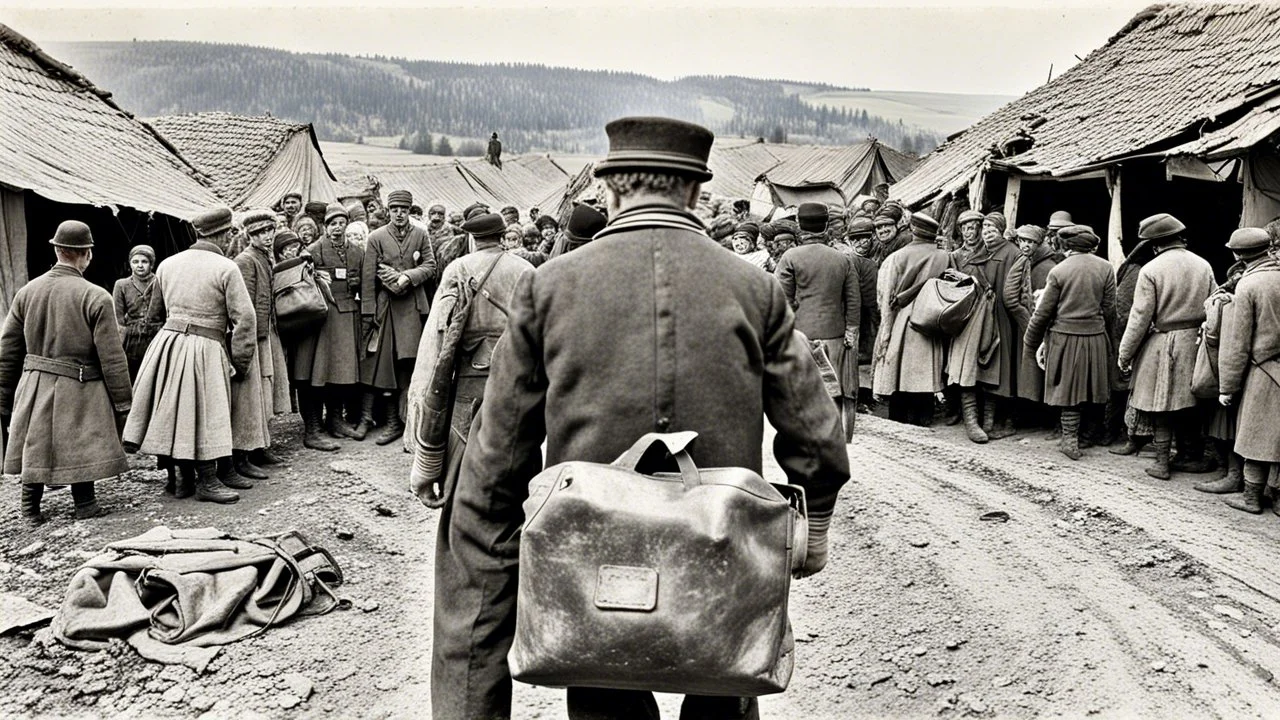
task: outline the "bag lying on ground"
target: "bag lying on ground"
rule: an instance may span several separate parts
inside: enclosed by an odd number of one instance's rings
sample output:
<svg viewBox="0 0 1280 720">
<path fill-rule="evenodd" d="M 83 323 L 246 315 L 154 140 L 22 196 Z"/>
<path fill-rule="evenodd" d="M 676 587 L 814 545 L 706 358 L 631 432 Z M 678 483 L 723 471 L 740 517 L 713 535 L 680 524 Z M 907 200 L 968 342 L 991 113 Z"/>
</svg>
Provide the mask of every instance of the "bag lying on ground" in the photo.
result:
<svg viewBox="0 0 1280 720">
<path fill-rule="evenodd" d="M 168 663 L 183 663 L 201 673 L 218 651 L 218 646 L 256 635 L 293 617 L 326 613 L 342 604 L 330 588 L 342 584 L 342 572 L 327 550 L 313 546 L 299 533 L 236 539 L 214 528 L 175 530 L 160 525 L 137 537 L 107 545 L 104 553 L 86 563 L 73 577 L 61 607 L 52 622 L 52 635 L 63 644 L 82 649 L 103 649 L 113 637 L 126 640 L 148 659 Z"/>
<path fill-rule="evenodd" d="M 803 488 L 770 484 L 753 471 L 740 468 L 697 469 L 687 449 L 697 433 L 646 434 L 611 465 L 568 461 L 544 470 L 531 482 L 520 546 L 516 633 L 508 659 L 513 678 L 536 685 L 605 687 L 703 695 L 754 696 L 783 691 L 793 669 L 793 641 L 787 611 L 791 574 L 803 566 L 808 541 Z M 679 467 L 679 473 L 652 473 L 650 467 L 662 459 Z"/>
</svg>

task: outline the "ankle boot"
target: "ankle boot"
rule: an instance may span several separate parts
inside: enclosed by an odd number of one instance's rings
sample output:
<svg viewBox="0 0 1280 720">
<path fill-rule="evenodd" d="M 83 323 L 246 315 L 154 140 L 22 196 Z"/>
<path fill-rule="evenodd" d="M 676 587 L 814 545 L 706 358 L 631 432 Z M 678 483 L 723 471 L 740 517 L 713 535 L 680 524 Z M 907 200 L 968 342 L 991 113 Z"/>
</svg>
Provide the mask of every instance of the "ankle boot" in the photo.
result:
<svg viewBox="0 0 1280 720">
<path fill-rule="evenodd" d="M 264 480 L 270 477 L 266 471 L 249 460 L 248 451 L 233 451 L 233 462 L 236 472 L 244 477 L 259 480 Z"/>
<path fill-rule="evenodd" d="M 303 443 L 306 448 L 319 451 L 330 452 L 338 450 L 339 445 L 321 434 L 321 406 L 313 390 L 299 390 L 299 402 L 301 414 L 304 424 L 304 434 Z"/>
<path fill-rule="evenodd" d="M 339 397 L 331 397 L 325 403 L 327 414 L 325 421 L 325 428 L 329 435 L 336 439 L 348 438 L 355 439 L 357 434 L 356 428 L 346 421 L 343 416 L 343 403 Z"/>
<path fill-rule="evenodd" d="M 43 523 L 45 519 L 40 510 L 41 501 L 44 491 L 44 485 L 31 483 L 22 485 L 21 494 L 21 509 L 22 515 L 30 524 L 37 525 Z"/>
<path fill-rule="evenodd" d="M 352 439 L 359 441 L 363 441 L 374 427 L 373 414 L 375 395 L 371 392 L 363 392 L 361 399 L 360 416 L 358 424 L 353 430 Z"/>
<path fill-rule="evenodd" d="M 997 400 L 989 394 L 985 397 L 984 420 L 984 431 L 991 441 L 1003 439 L 1015 435 L 1016 431 L 1013 425 L 1011 417 L 1006 417 L 998 423 L 995 422 Z M 1004 410 L 1008 411 L 1007 402 Z"/>
<path fill-rule="evenodd" d="M 1243 467 L 1243 492 L 1239 495 L 1234 495 L 1225 499 L 1225 503 L 1230 507 L 1252 514 L 1261 514 L 1262 495 L 1266 484 L 1267 474 L 1267 464 L 1246 460 Z"/>
<path fill-rule="evenodd" d="M 1229 452 L 1227 461 L 1228 469 L 1226 475 L 1215 481 L 1206 481 L 1193 486 L 1195 490 L 1211 494 L 1232 494 L 1241 492 L 1244 486 L 1243 469 L 1243 460 L 1233 452 Z"/>
<path fill-rule="evenodd" d="M 217 463 L 213 461 L 196 461 L 195 466 L 195 496 L 197 500 L 222 504 L 236 503 L 239 499 L 239 494 L 228 488 L 218 479 L 217 470 Z"/>
<path fill-rule="evenodd" d="M 260 448 L 249 453 L 249 461 L 258 466 L 284 464 L 284 459 L 269 448 Z"/>
<path fill-rule="evenodd" d="M 1131 435 L 1128 435 L 1126 441 L 1123 445 L 1108 450 L 1109 454 L 1124 456 L 1133 455 L 1137 455 L 1145 445 L 1149 442 L 1149 438 Z"/>
<path fill-rule="evenodd" d="M 215 469 L 215 475 L 222 485 L 232 488 L 245 489 L 249 489 L 253 487 L 253 483 L 248 479 L 238 474 L 233 457 L 227 456 L 218 459 L 214 461 Z"/>
<path fill-rule="evenodd" d="M 170 461 L 166 464 L 167 478 L 163 493 L 169 496 L 174 496 L 177 491 L 177 483 L 178 469 L 175 461 Z"/>
<path fill-rule="evenodd" d="M 978 404 L 976 391 L 966 390 L 961 393 L 961 412 L 967 436 L 970 441 L 979 444 L 987 443 L 989 439 L 987 434 L 978 422 Z"/>
<path fill-rule="evenodd" d="M 73 483 L 71 487 L 75 509 L 74 516 L 76 520 L 90 519 L 107 515 L 111 512 L 105 508 L 100 507 L 96 500 L 95 486 L 93 481 Z"/>
<path fill-rule="evenodd" d="M 1061 437 L 1058 449 L 1066 456 L 1074 461 L 1080 460 L 1083 455 L 1080 450 L 1079 443 L 1079 436 L 1081 413 L 1077 410 L 1063 410 L 1061 414 Z"/>
<path fill-rule="evenodd" d="M 404 425 L 401 419 L 399 409 L 399 391 L 387 395 L 386 402 L 386 424 L 374 441 L 379 445 L 387 445 L 402 437 L 404 432 Z"/>
<path fill-rule="evenodd" d="M 1156 457 L 1154 464 L 1144 470 L 1148 475 L 1157 479 L 1168 480 L 1170 476 L 1171 430 L 1167 427 L 1156 426 L 1153 444 L 1155 449 Z"/>
<path fill-rule="evenodd" d="M 190 461 L 174 461 L 177 471 L 175 489 L 173 494 L 176 499 L 183 499 L 191 497 L 195 492 L 195 474 L 194 463 Z"/>
<path fill-rule="evenodd" d="M 1177 452 L 1176 458 L 1170 462 L 1170 470 L 1197 474 L 1210 472 L 1217 469 L 1217 463 L 1206 454 L 1202 435 L 1197 432 L 1183 428 L 1175 441 Z"/>
</svg>

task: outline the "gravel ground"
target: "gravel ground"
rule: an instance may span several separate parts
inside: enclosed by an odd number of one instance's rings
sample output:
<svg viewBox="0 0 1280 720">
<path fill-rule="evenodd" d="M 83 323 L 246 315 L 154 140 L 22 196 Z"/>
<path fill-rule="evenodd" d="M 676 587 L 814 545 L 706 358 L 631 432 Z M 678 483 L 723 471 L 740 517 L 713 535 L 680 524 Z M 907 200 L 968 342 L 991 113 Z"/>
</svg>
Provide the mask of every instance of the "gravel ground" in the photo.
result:
<svg viewBox="0 0 1280 720">
<path fill-rule="evenodd" d="M 796 674 L 787 693 L 761 699 L 765 717 L 802 718 L 909 717 L 1276 717 L 1280 699 L 1272 674 L 1280 671 L 1280 595 L 1275 548 L 1280 547 L 1280 517 L 1247 516 L 1189 488 L 1198 476 L 1177 475 L 1168 483 L 1144 475 L 1145 458 L 1118 458 L 1093 448 L 1079 464 L 1065 460 L 1039 432 L 976 447 L 956 427 L 914 428 L 863 415 L 850 454 L 855 477 L 842 493 L 832 528 L 831 562 L 822 574 L 794 584 L 792 617 L 798 642 Z M 331 550 L 345 571 L 352 609 L 300 620 L 225 648 L 205 674 L 146 662 L 123 643 L 99 654 L 68 650 L 29 631 L 0 638 L 0 717 L 421 717 L 428 714 L 432 561 L 436 516 L 405 491 L 408 457 L 397 448 L 345 441 L 341 453 L 291 452 L 289 463 L 231 507 L 173 500 L 160 494 L 163 478 L 146 457 L 123 479 L 99 484 L 100 499 L 114 514 L 92 521 L 72 522 L 69 492 L 45 495 L 49 523 L 34 529 L 19 520 L 16 488 L 0 498 L 0 589 L 55 609 L 76 567 L 110 541 L 137 534 L 156 524 L 252 534 L 298 529 Z M 519 718 L 563 718 L 563 692 L 517 685 L 515 701 Z M 296 416 L 278 424 L 283 447 L 299 446 Z M 661 696 L 665 716 L 676 717 L 679 697 Z M 996 509 L 1009 515 L 1007 523 L 979 518 Z M 765 473 L 780 481 L 776 465 Z"/>
</svg>

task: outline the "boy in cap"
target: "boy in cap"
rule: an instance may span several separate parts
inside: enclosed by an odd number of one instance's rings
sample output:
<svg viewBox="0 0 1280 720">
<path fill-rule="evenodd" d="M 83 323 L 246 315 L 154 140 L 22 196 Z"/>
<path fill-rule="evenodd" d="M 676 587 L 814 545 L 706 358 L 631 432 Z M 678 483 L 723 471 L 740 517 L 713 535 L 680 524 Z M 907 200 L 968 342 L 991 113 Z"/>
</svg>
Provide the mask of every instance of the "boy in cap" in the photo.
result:
<svg viewBox="0 0 1280 720">
<path fill-rule="evenodd" d="M 426 230 L 409 222 L 409 210 L 413 203 L 412 194 L 406 190 L 395 190 L 388 195 L 389 223 L 370 234 L 367 241 L 362 268 L 361 297 L 362 333 L 368 355 L 362 364 L 361 381 L 387 398 L 386 423 L 375 439 L 378 445 L 386 445 L 400 438 L 404 430 L 400 407 L 400 394 L 409 384 L 425 319 L 429 311 L 430 293 L 436 272 L 436 262 Z M 373 397 L 367 395 L 362 408 L 360 425 L 372 425 Z"/>
<path fill-rule="evenodd" d="M 153 247 L 142 244 L 132 248 L 129 255 L 130 275 L 115 282 L 112 293 L 116 317 L 129 366 L 130 377 L 135 378 L 146 349 L 163 322 L 165 313 L 163 300 L 156 286 L 154 273 L 156 257 Z"/>
<path fill-rule="evenodd" d="M 514 629 L 519 532 L 529 480 L 543 468 L 541 446 L 546 439 L 546 465 L 572 460 L 610 463 L 645 433 L 695 430 L 700 434 L 690 453 L 700 467 L 737 466 L 762 471 L 763 416 L 778 430 L 773 453 L 790 482 L 805 486 L 810 510 L 808 557 L 802 576 L 818 572 L 826 563 L 826 533 L 838 490 L 850 474 L 839 418 L 778 283 L 767 273 L 721 250 L 691 211 L 710 172 L 706 164 L 714 136 L 701 126 L 664 118 L 625 118 L 607 124 L 611 152 L 594 170 L 608 187 L 610 222 L 591 243 L 520 277 L 511 299 L 506 334 L 495 350 L 480 420 L 471 436 L 456 488 L 442 512 L 436 547 L 432 706 L 436 718 L 509 717 L 512 682 L 506 660 Z M 568 691 L 569 718 L 609 717 L 627 708 L 657 710 L 651 693 L 572 686 Z M 684 717 L 754 717 L 758 710 L 755 698 L 687 696 Z"/>
<path fill-rule="evenodd" d="M 107 513 L 96 502 L 94 481 L 121 474 L 129 469 L 118 433 L 130 409 L 132 396 L 127 362 L 119 334 L 111 295 L 82 276 L 93 257 L 93 238 L 88 225 L 71 219 L 60 224 L 51 240 L 57 260 L 51 269 L 17 290 L 0 334 L 0 420 L 7 442 L 3 472 L 21 476 L 21 514 L 34 525 L 43 522 L 40 507 L 45 485 L 71 485 L 76 519 L 92 518 Z"/>
</svg>

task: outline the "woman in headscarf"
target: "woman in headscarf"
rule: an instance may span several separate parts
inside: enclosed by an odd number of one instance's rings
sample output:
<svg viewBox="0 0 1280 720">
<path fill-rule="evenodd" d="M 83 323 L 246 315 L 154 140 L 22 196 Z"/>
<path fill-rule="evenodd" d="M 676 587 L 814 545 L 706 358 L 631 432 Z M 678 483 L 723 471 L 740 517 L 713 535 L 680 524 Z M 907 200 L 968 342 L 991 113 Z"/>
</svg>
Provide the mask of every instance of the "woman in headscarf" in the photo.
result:
<svg viewBox="0 0 1280 720">
<path fill-rule="evenodd" d="M 1072 460 L 1080 460 L 1079 433 L 1082 411 L 1085 406 L 1105 404 L 1109 398 L 1116 317 L 1116 282 L 1110 263 L 1092 253 L 1100 239 L 1087 225 L 1073 225 L 1061 229 L 1058 235 L 1067 257 L 1048 273 L 1043 295 L 1030 320 L 1022 345 L 1044 370 L 1044 402 L 1061 410 L 1061 430 L 1060 451 Z"/>
<path fill-rule="evenodd" d="M 129 276 L 116 281 L 112 292 L 119 333 L 122 340 L 127 360 L 130 379 L 134 380 L 147 347 L 165 322 L 166 313 L 163 299 L 154 274 L 156 256 L 152 246 L 139 244 L 130 250 L 129 261 L 131 272 Z"/>
<path fill-rule="evenodd" d="M 952 340 L 947 365 L 948 384 L 960 387 L 962 413 L 968 438 L 977 444 L 1014 435 L 1009 399 L 1015 397 L 1020 357 L 1020 346 L 1013 321 L 1002 302 L 1009 269 L 1021 251 L 1004 236 L 1007 224 L 1003 214 L 996 212 L 985 216 L 982 228 L 982 246 L 957 269 L 973 277 L 982 293 L 977 306 L 964 330 Z M 981 427 L 978 422 L 980 400 L 983 406 Z M 1001 414 L 1001 423 L 996 424 L 996 414 Z"/>
<path fill-rule="evenodd" d="M 1224 474 L 1217 480 L 1198 483 L 1193 486 L 1195 490 L 1212 494 L 1225 494 L 1242 492 L 1243 486 L 1243 458 L 1234 452 L 1237 426 L 1237 406 L 1215 404 L 1204 434 L 1214 443 L 1223 464 Z M 1208 350 L 1214 377 L 1221 377 L 1217 361 L 1222 336 L 1233 315 L 1232 299 L 1239 281 L 1250 263 L 1246 260 L 1238 260 L 1226 271 L 1226 279 L 1204 302 L 1206 317 L 1198 343 Z"/>
<path fill-rule="evenodd" d="M 1036 304 L 1035 295 L 1045 288 L 1049 274 L 1058 263 L 1054 258 L 1053 250 L 1045 241 L 1046 233 L 1042 227 L 1031 225 L 1019 226 L 1015 234 L 1021 253 L 1014 261 L 1009 270 L 1002 300 L 1014 323 L 1016 336 L 1021 336 L 1025 334 Z M 1033 356 L 1024 353 L 1018 366 L 1017 397 L 1036 404 L 1037 409 L 1043 401 L 1045 381 L 1044 374 Z"/>
<path fill-rule="evenodd" d="M 768 251 L 759 248 L 757 242 L 760 232 L 758 224 L 752 221 L 739 223 L 732 237 L 732 242 L 734 251 L 738 257 L 760 268 L 773 272 L 774 268 L 772 259 Z"/>
<path fill-rule="evenodd" d="M 319 237 L 319 227 L 315 220 L 308 215 L 300 215 L 295 221 L 292 229 L 298 236 L 304 247 L 308 246 Z"/>
</svg>

